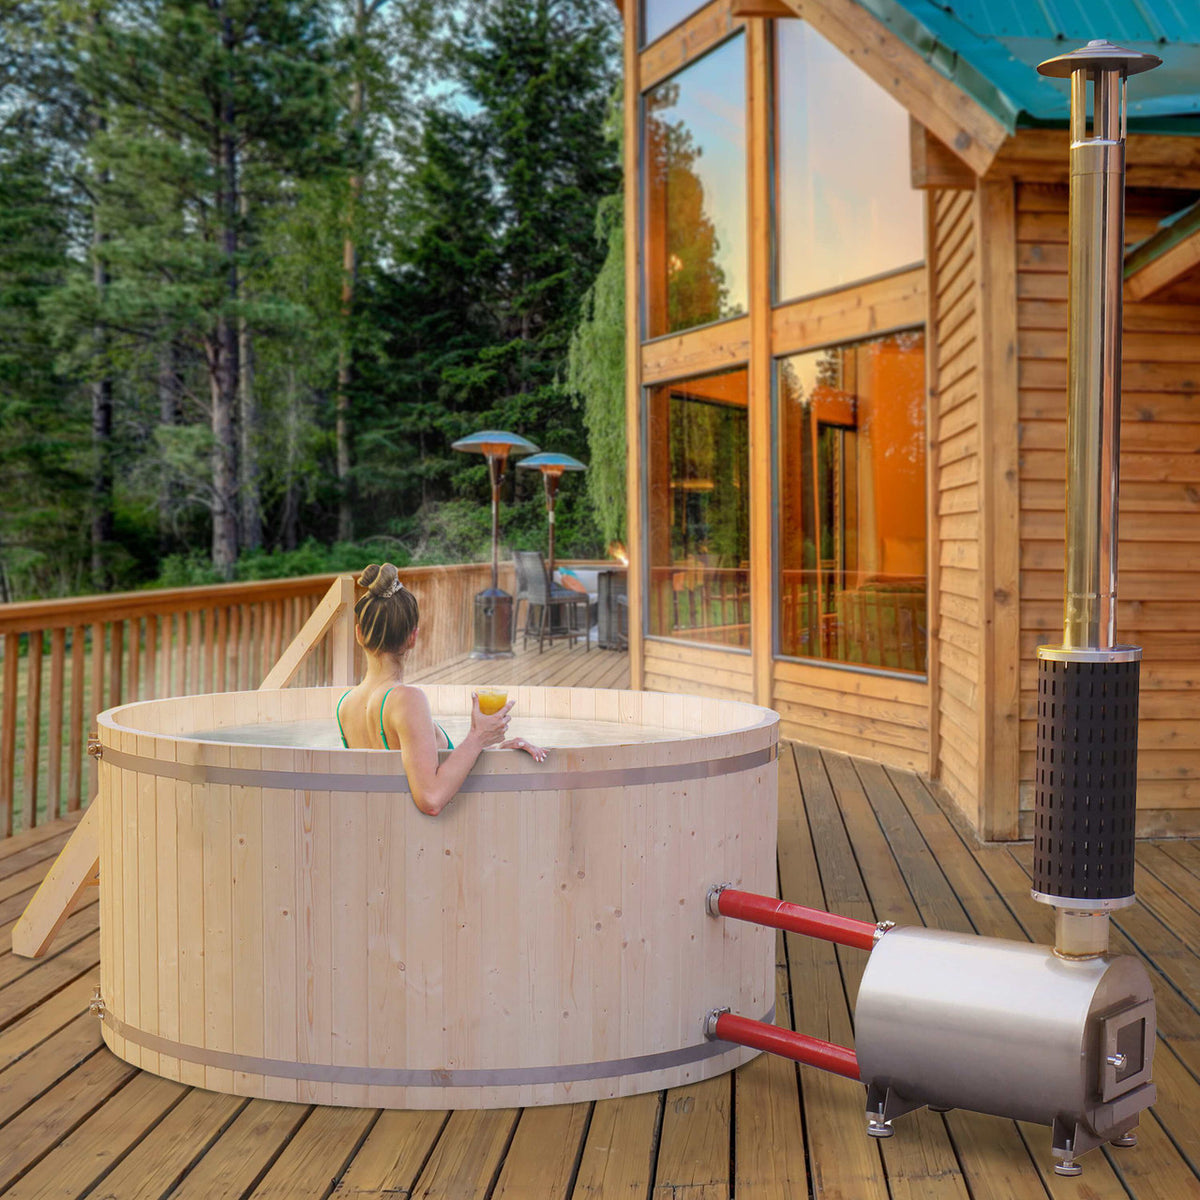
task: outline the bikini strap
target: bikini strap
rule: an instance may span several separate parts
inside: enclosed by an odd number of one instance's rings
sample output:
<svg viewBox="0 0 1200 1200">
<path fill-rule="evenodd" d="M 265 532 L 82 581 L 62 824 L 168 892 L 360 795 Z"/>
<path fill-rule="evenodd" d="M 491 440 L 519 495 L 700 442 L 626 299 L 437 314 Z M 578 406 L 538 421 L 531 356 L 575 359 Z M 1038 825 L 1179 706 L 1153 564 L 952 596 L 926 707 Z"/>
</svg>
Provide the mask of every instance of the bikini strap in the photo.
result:
<svg viewBox="0 0 1200 1200">
<path fill-rule="evenodd" d="M 385 692 L 380 709 L 380 731 L 384 749 L 390 749 L 384 728 L 383 720 L 386 703 L 389 696 L 395 685 Z"/>
<path fill-rule="evenodd" d="M 348 689 L 339 700 L 335 708 L 335 716 L 339 730 L 343 747 L 348 749 L 348 744 L 340 718 L 340 711 L 341 705 L 353 689 Z"/>
</svg>

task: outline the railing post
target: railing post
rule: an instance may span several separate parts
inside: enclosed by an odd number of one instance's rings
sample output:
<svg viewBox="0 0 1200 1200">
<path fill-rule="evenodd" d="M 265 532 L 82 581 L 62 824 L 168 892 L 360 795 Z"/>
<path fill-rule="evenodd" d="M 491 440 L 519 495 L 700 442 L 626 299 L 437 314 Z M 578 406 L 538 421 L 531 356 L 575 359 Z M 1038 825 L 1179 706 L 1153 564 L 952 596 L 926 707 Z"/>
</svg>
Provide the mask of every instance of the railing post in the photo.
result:
<svg viewBox="0 0 1200 1200">
<path fill-rule="evenodd" d="M 356 649 L 354 607 L 355 603 L 355 588 L 353 576 L 348 574 L 339 577 L 337 582 L 341 590 L 341 604 L 336 623 L 331 633 L 333 649 L 332 670 L 332 684 L 336 686 L 351 686 L 355 681 L 355 661 Z"/>
</svg>

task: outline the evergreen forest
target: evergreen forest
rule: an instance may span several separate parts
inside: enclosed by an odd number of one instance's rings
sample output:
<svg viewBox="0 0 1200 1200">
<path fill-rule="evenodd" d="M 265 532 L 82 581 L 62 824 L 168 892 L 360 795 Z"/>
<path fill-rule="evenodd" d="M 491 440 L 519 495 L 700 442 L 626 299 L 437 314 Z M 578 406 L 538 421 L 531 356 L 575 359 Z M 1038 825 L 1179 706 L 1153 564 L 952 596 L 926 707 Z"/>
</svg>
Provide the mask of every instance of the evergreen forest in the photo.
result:
<svg viewBox="0 0 1200 1200">
<path fill-rule="evenodd" d="M 485 559 L 491 526 L 484 458 L 452 451 L 451 442 L 479 429 L 504 428 L 590 464 L 561 487 L 557 518 L 560 555 L 600 555 L 624 524 L 623 245 L 619 130 L 619 14 L 614 4 L 578 0 L 0 0 L 0 601 L 352 568 L 376 556 L 404 564 Z M 503 521 L 506 549 L 544 547 L 545 523 L 538 472 L 509 471 Z"/>
</svg>

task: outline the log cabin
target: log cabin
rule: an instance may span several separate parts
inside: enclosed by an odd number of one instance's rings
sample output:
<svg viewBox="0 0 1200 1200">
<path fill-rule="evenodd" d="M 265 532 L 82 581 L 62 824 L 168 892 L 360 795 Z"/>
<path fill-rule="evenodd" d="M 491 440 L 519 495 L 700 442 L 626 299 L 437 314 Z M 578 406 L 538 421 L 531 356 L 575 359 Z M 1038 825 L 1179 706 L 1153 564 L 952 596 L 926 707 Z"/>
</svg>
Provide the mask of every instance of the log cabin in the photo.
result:
<svg viewBox="0 0 1200 1200">
<path fill-rule="evenodd" d="M 1200 834 L 1200 208 L 1200 16 L 1166 0 L 1115 0 L 1105 8 L 896 0 L 623 0 L 631 685 L 749 699 L 780 711 L 784 736 L 928 774 L 983 838 L 1028 838 L 1032 828 L 1037 645 L 1062 641 L 1067 316 L 1068 84 L 1036 73 L 1038 62 L 1100 36 L 1165 60 L 1129 85 L 1118 637 L 1142 647 L 1138 834 Z"/>
</svg>

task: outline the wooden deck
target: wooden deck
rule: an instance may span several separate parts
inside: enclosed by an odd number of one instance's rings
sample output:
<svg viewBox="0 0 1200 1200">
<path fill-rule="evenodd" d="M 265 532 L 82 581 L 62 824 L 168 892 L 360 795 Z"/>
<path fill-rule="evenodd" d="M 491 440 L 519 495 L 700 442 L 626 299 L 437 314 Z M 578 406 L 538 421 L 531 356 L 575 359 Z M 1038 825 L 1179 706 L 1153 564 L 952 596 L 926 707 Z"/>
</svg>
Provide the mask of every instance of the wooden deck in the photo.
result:
<svg viewBox="0 0 1200 1200">
<path fill-rule="evenodd" d="M 46 960 L 36 964 L 9 953 L 10 928 L 72 827 L 61 821 L 0 844 L 0 1193 L 7 1197 L 84 1197 L 149 1200 L 160 1197 L 397 1198 L 532 1200 L 713 1200 L 815 1196 L 841 1200 L 1041 1200 L 1048 1196 L 1100 1200 L 1200 1198 L 1200 844 L 1181 840 L 1139 845 L 1138 904 L 1116 918 L 1115 950 L 1143 955 L 1156 984 L 1160 1040 L 1154 1069 L 1161 1102 L 1143 1118 L 1138 1148 L 1090 1152 L 1079 1180 L 1054 1177 L 1047 1129 L 966 1113 L 915 1113 L 897 1121 L 897 1136 L 881 1144 L 865 1137 L 861 1086 L 765 1055 L 729 1077 L 636 1098 L 550 1108 L 483 1112 L 385 1112 L 246 1100 L 193 1089 L 131 1068 L 105 1050 L 87 1004 L 98 977 L 98 904 L 73 914 Z M 791 743 L 781 757 L 779 873 L 782 896 L 857 916 L 1047 941 L 1053 914 L 1029 898 L 1030 846 L 982 846 L 960 830 L 919 777 Z M 779 1019 L 813 1035 L 850 1042 L 852 1005 L 866 955 L 789 935 L 778 942 Z M 495 663 L 454 664 L 439 679 L 538 681 L 620 682 L 622 656 L 576 648 Z"/>
<path fill-rule="evenodd" d="M 446 664 L 414 674 L 410 682 L 484 685 L 502 683 L 531 685 L 624 688 L 629 686 L 629 658 L 626 652 L 599 649 L 594 645 L 586 651 L 580 641 L 572 648 L 563 641 L 547 647 L 539 653 L 534 642 L 524 650 L 518 634 L 516 654 L 510 658 L 479 660 L 463 657 Z"/>
</svg>

